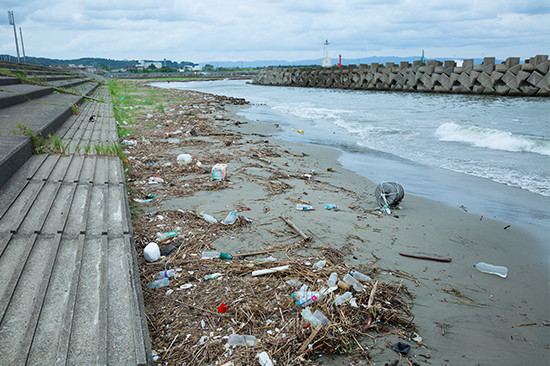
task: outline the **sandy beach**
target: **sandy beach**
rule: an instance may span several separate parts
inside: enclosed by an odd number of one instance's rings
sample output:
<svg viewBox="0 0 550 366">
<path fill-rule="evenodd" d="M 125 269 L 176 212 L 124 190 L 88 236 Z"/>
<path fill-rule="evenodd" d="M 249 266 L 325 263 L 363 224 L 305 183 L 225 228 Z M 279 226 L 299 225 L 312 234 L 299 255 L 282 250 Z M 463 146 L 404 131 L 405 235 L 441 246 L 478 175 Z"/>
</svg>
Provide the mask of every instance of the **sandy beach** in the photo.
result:
<svg viewBox="0 0 550 366">
<path fill-rule="evenodd" d="M 165 268 L 175 268 L 185 275 L 161 289 L 143 289 L 156 364 L 178 364 L 177 352 L 201 349 L 196 339 L 206 342 L 223 339 L 226 331 L 216 320 L 218 303 L 203 303 L 193 290 L 208 283 L 187 273 L 200 270 L 200 251 L 213 250 L 234 255 L 283 246 L 286 250 L 268 253 L 278 259 L 272 266 L 298 259 L 311 266 L 311 274 L 320 275 L 311 265 L 321 259 L 326 259 L 328 275 L 332 265 L 340 271 L 358 270 L 378 281 L 407 289 L 412 296 L 408 301 L 416 333 L 408 335 L 397 327 L 359 339 L 351 356 L 319 355 L 312 351 L 305 359 L 312 364 L 339 365 L 493 365 L 546 364 L 550 355 L 549 246 L 542 239 L 546 232 L 529 233 L 510 222 L 499 222 L 471 214 L 462 209 L 407 194 L 407 182 L 399 182 L 406 192 L 400 208 L 387 215 L 380 210 L 374 195 L 378 182 L 372 182 L 341 167 L 337 161 L 339 151 L 316 146 L 296 144 L 278 139 L 279 127 L 245 120 L 236 114 L 243 101 L 195 92 L 172 90 L 163 111 L 144 109 L 137 123 L 127 127 L 132 133 L 127 138 L 130 200 L 155 196 L 151 203 L 138 203 L 134 211 L 133 227 L 144 285 L 152 281 L 152 276 Z M 155 239 L 156 232 L 178 231 L 180 247 L 170 255 L 150 264 L 143 259 L 143 248 Z M 194 306 L 209 314 L 206 327 L 199 322 L 194 333 L 176 334 L 183 321 L 177 317 L 190 308 L 173 309 L 185 298 L 194 298 Z M 232 209 L 248 219 L 240 225 L 207 224 L 199 215 L 204 212 L 221 221 Z M 508 276 L 504 278 L 478 272 L 472 265 L 481 261 L 508 267 Z M 248 364 L 249 360 L 234 358 L 228 352 L 210 357 L 205 364 Z M 218 163 L 227 164 L 228 178 L 221 182 L 211 181 L 211 168 Z M 451 263 L 405 257 L 399 253 L 448 257 Z M 285 216 L 313 240 L 306 242 L 279 217 Z M 404 357 L 390 347 L 399 341 L 411 345 L 411 351 Z M 190 154 L 193 162 L 180 166 L 176 160 L 179 154 Z M 298 211 L 295 204 L 309 204 L 314 210 Z M 225 263 L 227 267 L 245 265 L 234 259 Z M 264 350 L 261 342 L 249 353 L 254 355 Z M 278 355 L 270 355 L 277 365 L 286 364 Z M 337 204 L 338 210 L 326 210 L 324 204 Z M 280 297 L 290 298 L 290 290 L 278 293 Z M 284 272 L 272 275 L 286 281 Z M 187 282 L 195 288 L 179 290 Z M 151 176 L 163 179 L 154 185 Z M 232 283 L 219 281 L 229 288 Z M 306 338 L 312 330 L 304 329 Z"/>
</svg>

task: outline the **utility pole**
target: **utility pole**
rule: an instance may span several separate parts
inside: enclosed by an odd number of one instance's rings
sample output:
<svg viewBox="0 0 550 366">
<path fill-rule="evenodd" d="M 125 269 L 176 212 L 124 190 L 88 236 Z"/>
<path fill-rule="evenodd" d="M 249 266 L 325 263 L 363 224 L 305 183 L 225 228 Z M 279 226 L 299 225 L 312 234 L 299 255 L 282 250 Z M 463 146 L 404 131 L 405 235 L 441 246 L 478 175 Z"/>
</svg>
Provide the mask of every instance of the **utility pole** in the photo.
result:
<svg viewBox="0 0 550 366">
<path fill-rule="evenodd" d="M 24 63 L 26 63 L 26 57 L 24 47 L 22 31 L 21 27 L 19 27 L 20 34 L 21 46 L 23 55 Z"/>
<path fill-rule="evenodd" d="M 14 18 L 13 11 L 8 11 L 9 24 L 14 26 L 13 27 L 15 40 L 17 55 L 18 64 L 20 61 L 20 56 L 18 44 L 16 29 Z"/>
</svg>

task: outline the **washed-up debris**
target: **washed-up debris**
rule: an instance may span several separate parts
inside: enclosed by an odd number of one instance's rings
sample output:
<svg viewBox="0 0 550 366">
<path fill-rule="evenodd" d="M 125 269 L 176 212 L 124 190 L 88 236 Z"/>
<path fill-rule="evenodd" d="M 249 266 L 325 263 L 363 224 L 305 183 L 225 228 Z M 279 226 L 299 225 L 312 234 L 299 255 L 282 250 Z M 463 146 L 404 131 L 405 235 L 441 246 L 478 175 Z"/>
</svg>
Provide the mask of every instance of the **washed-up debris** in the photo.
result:
<svg viewBox="0 0 550 366">
<path fill-rule="evenodd" d="M 441 262 L 446 262 L 448 263 L 452 261 L 452 259 L 448 257 L 444 257 L 436 254 L 430 254 L 416 253 L 412 254 L 408 253 L 404 253 L 400 252 L 399 255 L 406 257 L 414 258 L 419 259 L 429 260 Z"/>
<path fill-rule="evenodd" d="M 150 242 L 144 249 L 144 256 L 145 260 L 149 262 L 153 262 L 159 259 L 160 255 L 160 250 L 157 243 L 153 242 Z"/>
</svg>

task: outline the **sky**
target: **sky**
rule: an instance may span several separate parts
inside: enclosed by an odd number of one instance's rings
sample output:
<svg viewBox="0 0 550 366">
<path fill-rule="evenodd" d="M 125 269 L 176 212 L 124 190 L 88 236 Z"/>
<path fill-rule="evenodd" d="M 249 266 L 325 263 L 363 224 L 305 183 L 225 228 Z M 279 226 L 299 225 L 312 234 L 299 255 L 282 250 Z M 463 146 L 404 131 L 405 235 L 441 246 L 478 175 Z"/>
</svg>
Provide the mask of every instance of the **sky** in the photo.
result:
<svg viewBox="0 0 550 366">
<path fill-rule="evenodd" d="M 13 27 L 9 25 L 7 11 L 13 11 L 17 28 L 22 27 L 25 53 L 30 56 L 63 59 L 75 59 L 83 57 L 97 57 L 122 60 L 163 60 L 200 62 L 217 61 L 287 60 L 320 59 L 323 55 L 325 39 L 329 41 L 329 56 L 335 59 L 340 53 L 343 58 L 357 58 L 373 56 L 419 56 L 424 51 L 427 58 L 445 57 L 462 58 L 495 57 L 500 60 L 509 57 L 527 58 L 540 54 L 550 54 L 550 0 L 279 0 L 194 0 L 2 0 L 0 4 L 4 14 L 0 24 L 0 54 L 16 55 Z"/>
</svg>

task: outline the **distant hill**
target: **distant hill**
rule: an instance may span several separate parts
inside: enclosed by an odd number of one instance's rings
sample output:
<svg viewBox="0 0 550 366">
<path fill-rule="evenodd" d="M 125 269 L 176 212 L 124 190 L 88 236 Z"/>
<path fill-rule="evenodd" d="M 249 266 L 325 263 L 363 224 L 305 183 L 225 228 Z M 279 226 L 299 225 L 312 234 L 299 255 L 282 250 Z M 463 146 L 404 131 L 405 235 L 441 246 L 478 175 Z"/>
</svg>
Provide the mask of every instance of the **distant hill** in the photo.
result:
<svg viewBox="0 0 550 366">
<path fill-rule="evenodd" d="M 310 59 L 294 61 L 280 60 L 269 60 L 247 61 L 218 61 L 200 62 L 199 64 L 203 66 L 209 64 L 217 68 L 222 67 L 226 68 L 239 67 L 243 68 L 248 67 L 288 66 L 320 66 L 322 63 L 322 58 L 317 59 Z M 412 63 L 412 62 L 420 59 L 420 56 L 401 57 L 387 56 L 372 56 L 368 57 L 350 59 L 342 58 L 342 65 L 348 65 L 353 64 L 357 65 L 362 64 L 368 64 L 377 63 L 384 64 L 388 62 L 393 62 L 397 64 L 403 61 Z M 452 60 L 464 60 L 460 58 L 432 58 L 439 61 Z M 474 58 L 474 64 L 481 64 L 484 59 L 478 58 Z M 333 65 L 338 65 L 338 58 L 332 60 Z M 500 60 L 496 60 L 497 63 L 503 62 Z"/>
<path fill-rule="evenodd" d="M 91 58 L 93 57 L 74 59 L 53 59 L 27 56 L 26 59 L 27 63 L 45 66 L 66 66 L 70 64 L 89 66 L 93 66 L 99 69 L 103 68 L 114 69 L 118 69 L 126 67 L 135 66 L 138 62 L 138 60 L 119 60 L 100 58 Z M 198 64 L 188 61 L 176 62 L 169 60 L 162 60 L 156 62 L 165 62 L 167 67 L 178 68 L 186 66 L 194 66 Z M 16 57 L 9 55 L 0 55 L 0 60 L 5 60 L 16 61 Z M 149 62 L 153 62 L 153 60 L 144 60 Z"/>
</svg>

